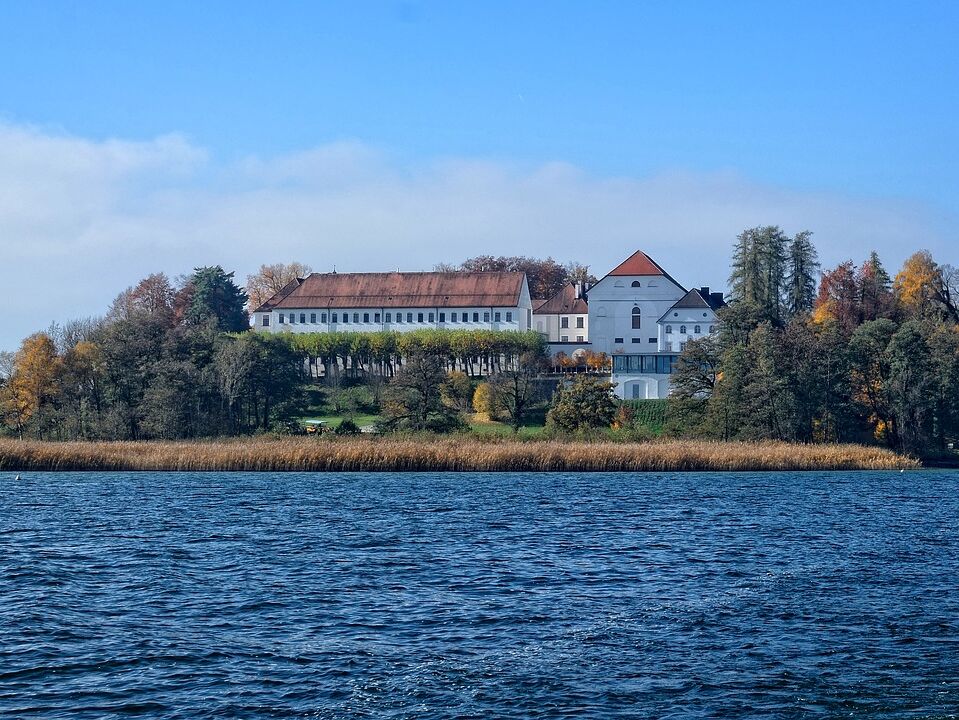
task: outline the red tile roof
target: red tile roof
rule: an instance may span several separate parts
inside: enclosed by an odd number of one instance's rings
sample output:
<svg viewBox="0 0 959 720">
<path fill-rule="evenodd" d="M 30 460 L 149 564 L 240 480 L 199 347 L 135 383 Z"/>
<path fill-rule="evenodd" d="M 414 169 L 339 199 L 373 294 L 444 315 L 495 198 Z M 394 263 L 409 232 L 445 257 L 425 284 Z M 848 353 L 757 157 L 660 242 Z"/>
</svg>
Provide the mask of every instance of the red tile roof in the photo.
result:
<svg viewBox="0 0 959 720">
<path fill-rule="evenodd" d="M 289 285 L 264 303 L 257 311 L 264 312 L 276 308 L 304 309 L 309 308 L 486 307 L 515 307 L 519 304 L 526 275 L 521 272 L 393 272 L 389 273 L 314 273 Z"/>
<path fill-rule="evenodd" d="M 568 283 L 550 298 L 534 309 L 534 314 L 588 314 L 588 306 L 585 300 L 576 297 L 576 291 L 573 285 Z"/>
<path fill-rule="evenodd" d="M 667 276 L 667 274 L 660 266 L 642 251 L 637 251 L 607 274 L 614 276 Z"/>
</svg>

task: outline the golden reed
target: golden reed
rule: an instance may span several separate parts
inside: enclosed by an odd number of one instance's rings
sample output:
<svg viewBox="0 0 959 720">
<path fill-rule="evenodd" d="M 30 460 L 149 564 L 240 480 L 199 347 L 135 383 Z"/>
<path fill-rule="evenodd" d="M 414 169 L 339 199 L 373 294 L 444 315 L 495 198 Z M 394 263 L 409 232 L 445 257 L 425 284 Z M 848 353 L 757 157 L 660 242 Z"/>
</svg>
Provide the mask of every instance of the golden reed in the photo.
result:
<svg viewBox="0 0 959 720">
<path fill-rule="evenodd" d="M 238 439 L 196 442 L 59 442 L 0 440 L 0 470 L 285 471 L 678 471 L 701 470 L 726 471 L 768 470 L 911 469 L 921 467 L 919 462 L 881 448 L 853 445 L 802 445 L 772 442 L 661 441 L 644 443 L 529 441 L 463 438 L 457 437 L 416 438 L 361 437 L 343 438 Z"/>
</svg>

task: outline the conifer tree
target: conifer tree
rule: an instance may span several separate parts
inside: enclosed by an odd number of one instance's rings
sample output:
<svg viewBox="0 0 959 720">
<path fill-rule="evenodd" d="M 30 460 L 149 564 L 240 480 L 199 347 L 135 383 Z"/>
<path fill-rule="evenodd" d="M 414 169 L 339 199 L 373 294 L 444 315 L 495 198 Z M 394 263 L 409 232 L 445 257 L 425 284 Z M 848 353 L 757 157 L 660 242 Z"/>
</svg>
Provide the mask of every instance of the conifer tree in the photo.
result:
<svg viewBox="0 0 959 720">
<path fill-rule="evenodd" d="M 784 308 L 788 319 L 811 311 L 816 297 L 816 285 L 820 266 L 816 249 L 811 240 L 812 233 L 808 231 L 801 231 L 789 243 L 787 254 L 787 269 Z"/>
</svg>

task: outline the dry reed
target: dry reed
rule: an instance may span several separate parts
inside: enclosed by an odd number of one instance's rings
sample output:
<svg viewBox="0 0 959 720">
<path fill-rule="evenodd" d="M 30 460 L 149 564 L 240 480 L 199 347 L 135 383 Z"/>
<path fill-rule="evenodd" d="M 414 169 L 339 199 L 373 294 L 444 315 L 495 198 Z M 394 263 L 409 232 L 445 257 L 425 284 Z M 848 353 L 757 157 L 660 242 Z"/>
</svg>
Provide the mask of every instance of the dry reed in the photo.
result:
<svg viewBox="0 0 959 720">
<path fill-rule="evenodd" d="M 671 441 L 636 443 L 493 440 L 455 437 L 402 439 L 385 437 L 353 438 L 238 439 L 198 442 L 55 442 L 0 440 L 0 470 L 279 471 L 690 471 L 918 469 L 920 462 L 881 448 L 853 445 L 804 445 L 770 442 L 751 443 L 739 442 Z"/>
</svg>

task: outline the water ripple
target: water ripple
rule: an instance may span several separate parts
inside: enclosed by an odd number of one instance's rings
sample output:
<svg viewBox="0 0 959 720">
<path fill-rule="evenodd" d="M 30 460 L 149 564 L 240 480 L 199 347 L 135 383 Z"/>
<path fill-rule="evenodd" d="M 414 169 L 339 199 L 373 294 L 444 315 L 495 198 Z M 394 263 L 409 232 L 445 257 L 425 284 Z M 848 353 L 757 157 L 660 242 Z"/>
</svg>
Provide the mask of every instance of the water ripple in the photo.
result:
<svg viewBox="0 0 959 720">
<path fill-rule="evenodd" d="M 599 475 L 527 474 L 32 474 L 18 482 L 0 476 L 0 716 L 43 718 L 527 718 L 531 717 L 782 718 L 946 718 L 959 716 L 959 485 L 953 472 L 896 473 Z"/>
</svg>

